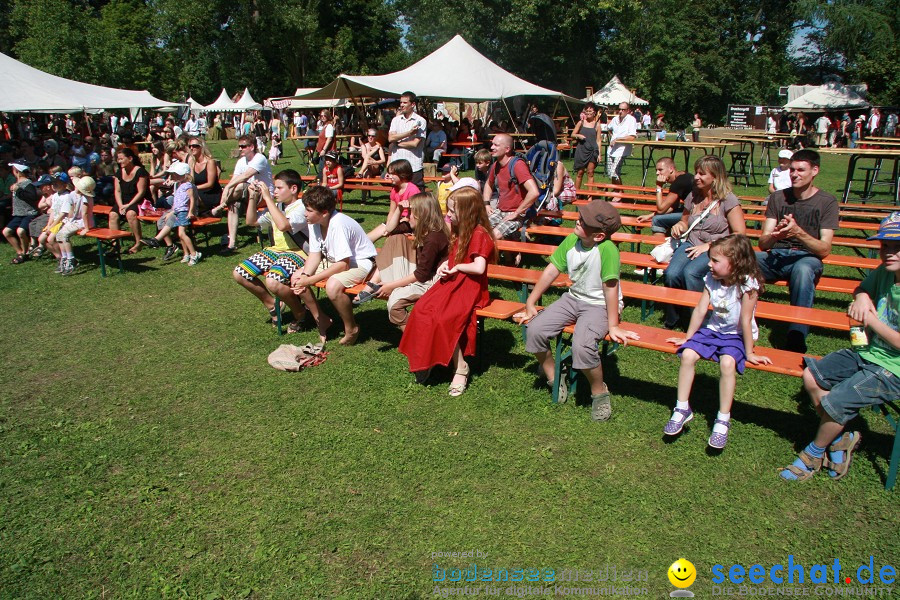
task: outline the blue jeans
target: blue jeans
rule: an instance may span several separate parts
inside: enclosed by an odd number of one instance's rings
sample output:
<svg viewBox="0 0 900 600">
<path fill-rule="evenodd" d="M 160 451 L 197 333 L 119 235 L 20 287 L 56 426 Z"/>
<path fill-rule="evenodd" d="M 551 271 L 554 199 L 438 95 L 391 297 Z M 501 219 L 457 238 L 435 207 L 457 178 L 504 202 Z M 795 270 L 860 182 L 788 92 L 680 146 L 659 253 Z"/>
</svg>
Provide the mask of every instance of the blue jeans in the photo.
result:
<svg viewBox="0 0 900 600">
<path fill-rule="evenodd" d="M 651 231 L 655 233 L 661 233 L 668 235 L 673 225 L 681 220 L 683 213 L 679 211 L 675 211 L 671 213 L 653 216 L 651 224 Z"/>
<path fill-rule="evenodd" d="M 686 254 L 692 245 L 685 242 L 676 249 L 665 272 L 665 283 L 666 287 L 696 291 L 702 291 L 704 287 L 704 279 L 709 270 L 708 261 L 709 263 L 708 252 L 703 253 L 692 260 Z M 679 320 L 679 310 L 677 306 L 667 305 L 666 310 L 665 323 L 667 327 L 673 327 Z"/>
<path fill-rule="evenodd" d="M 808 307 L 813 307 L 816 284 L 823 272 L 823 264 L 820 259 L 806 250 L 786 249 L 775 248 L 767 252 L 756 252 L 757 259 L 763 276 L 768 283 L 787 278 L 790 291 L 790 302 L 791 306 Z M 788 331 L 799 331 L 805 339 L 809 331 L 809 325 L 792 324 L 788 325 Z"/>
</svg>

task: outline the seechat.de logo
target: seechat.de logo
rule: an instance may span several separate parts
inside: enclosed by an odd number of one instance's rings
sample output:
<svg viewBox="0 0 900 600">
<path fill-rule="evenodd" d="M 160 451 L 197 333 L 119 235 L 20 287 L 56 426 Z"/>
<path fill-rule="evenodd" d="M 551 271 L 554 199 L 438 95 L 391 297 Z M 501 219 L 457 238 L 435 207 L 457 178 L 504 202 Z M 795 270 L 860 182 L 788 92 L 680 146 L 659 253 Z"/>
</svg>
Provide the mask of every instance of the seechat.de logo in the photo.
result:
<svg viewBox="0 0 900 600">
<path fill-rule="evenodd" d="M 831 564 L 816 564 L 806 567 L 801 563 L 795 561 L 793 555 L 789 555 L 787 565 L 777 564 L 767 568 L 759 564 L 754 564 L 747 567 L 739 564 L 734 564 L 728 567 L 718 564 L 712 566 L 712 584 L 721 584 L 727 581 L 734 584 L 762 584 L 771 582 L 777 584 L 842 584 L 871 585 L 889 585 L 895 583 L 897 572 L 893 565 L 885 564 L 877 568 L 874 556 L 870 556 L 868 563 L 860 565 L 850 565 L 845 568 L 836 557 Z"/>
<path fill-rule="evenodd" d="M 667 573 L 668 577 L 673 586 L 680 589 L 670 592 L 670 597 L 694 597 L 693 593 L 686 589 L 692 585 L 696 579 L 697 573 L 696 569 L 692 563 L 683 558 L 680 558 L 669 567 Z"/>
</svg>

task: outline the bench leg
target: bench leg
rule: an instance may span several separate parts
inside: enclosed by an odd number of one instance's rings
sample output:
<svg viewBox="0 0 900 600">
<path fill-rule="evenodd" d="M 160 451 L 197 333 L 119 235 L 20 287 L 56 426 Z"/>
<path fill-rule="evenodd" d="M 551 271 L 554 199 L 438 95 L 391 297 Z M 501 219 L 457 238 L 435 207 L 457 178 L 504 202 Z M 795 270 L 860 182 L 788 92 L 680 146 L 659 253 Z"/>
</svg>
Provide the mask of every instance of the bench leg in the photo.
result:
<svg viewBox="0 0 900 600">
<path fill-rule="evenodd" d="M 885 489 L 889 491 L 892 490 L 895 484 L 900 466 L 900 428 L 895 430 L 894 442 L 890 460 L 888 474 L 885 485 Z"/>
<path fill-rule="evenodd" d="M 105 256 L 103 244 L 101 239 L 97 239 L 97 248 L 100 265 L 101 271 L 101 277 L 106 277 Z"/>
</svg>

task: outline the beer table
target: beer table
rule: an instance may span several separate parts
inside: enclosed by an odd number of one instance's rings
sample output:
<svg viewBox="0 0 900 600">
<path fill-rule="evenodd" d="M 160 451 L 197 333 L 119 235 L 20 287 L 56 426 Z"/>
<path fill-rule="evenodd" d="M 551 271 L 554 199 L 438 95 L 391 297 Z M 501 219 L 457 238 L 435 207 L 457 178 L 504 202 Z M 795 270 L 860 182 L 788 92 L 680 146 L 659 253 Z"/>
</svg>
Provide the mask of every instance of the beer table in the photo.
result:
<svg viewBox="0 0 900 600">
<path fill-rule="evenodd" d="M 898 163 L 900 163 L 900 147 L 895 148 L 872 149 L 854 148 L 819 148 L 818 153 L 849 156 L 847 175 L 841 201 L 845 204 L 849 199 L 851 187 L 854 180 L 854 175 L 857 164 L 860 159 L 874 159 L 874 166 L 872 178 L 866 176 L 865 180 L 862 200 L 869 200 L 872 188 L 875 184 L 879 172 L 885 159 L 893 161 L 892 179 L 889 183 L 894 189 L 894 205 L 900 204 L 900 186 L 898 180 Z"/>
<path fill-rule="evenodd" d="M 633 141 L 628 144 L 641 147 L 641 162 L 643 166 L 643 173 L 641 185 L 645 185 L 648 169 L 654 164 L 653 155 L 655 150 L 670 150 L 673 160 L 680 149 L 682 151 L 684 159 L 685 171 L 689 171 L 689 166 L 690 150 L 695 149 L 705 150 L 714 153 L 718 150 L 720 156 L 724 155 L 724 150 L 731 144 L 728 142 L 697 142 L 687 141 L 683 142 L 673 141 Z"/>
</svg>

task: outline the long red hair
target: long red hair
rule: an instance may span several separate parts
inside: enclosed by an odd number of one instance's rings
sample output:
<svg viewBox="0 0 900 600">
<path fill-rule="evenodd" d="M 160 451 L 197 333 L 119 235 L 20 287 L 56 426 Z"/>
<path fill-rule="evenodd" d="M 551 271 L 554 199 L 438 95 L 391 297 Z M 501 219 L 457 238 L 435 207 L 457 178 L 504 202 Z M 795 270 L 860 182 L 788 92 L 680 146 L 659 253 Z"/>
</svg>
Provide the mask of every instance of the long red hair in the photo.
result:
<svg viewBox="0 0 900 600">
<path fill-rule="evenodd" d="M 451 244 L 456 242 L 457 246 L 455 260 L 457 264 L 465 261 L 469 246 L 475 230 L 479 225 L 483 227 L 493 241 L 492 228 L 485 207 L 481 193 L 470 187 L 464 187 L 451 193 L 447 201 L 453 200 L 457 221 L 453 223 Z M 488 261 L 492 263 L 497 262 L 497 251 L 496 244 L 494 244 L 492 253 Z"/>
</svg>

